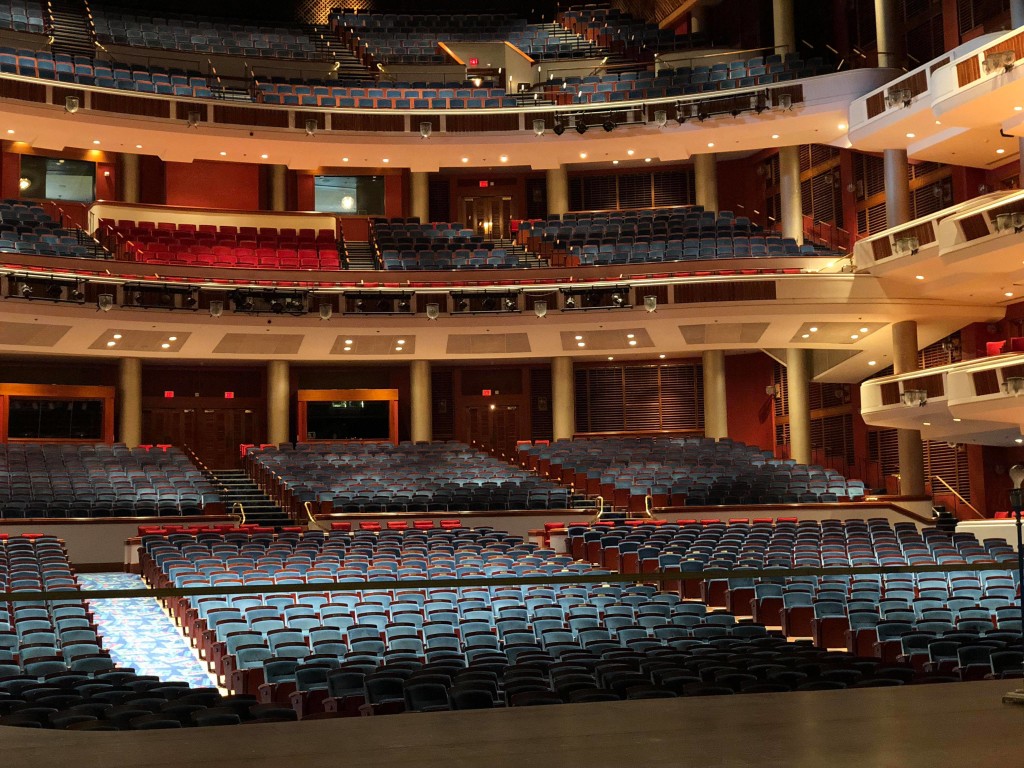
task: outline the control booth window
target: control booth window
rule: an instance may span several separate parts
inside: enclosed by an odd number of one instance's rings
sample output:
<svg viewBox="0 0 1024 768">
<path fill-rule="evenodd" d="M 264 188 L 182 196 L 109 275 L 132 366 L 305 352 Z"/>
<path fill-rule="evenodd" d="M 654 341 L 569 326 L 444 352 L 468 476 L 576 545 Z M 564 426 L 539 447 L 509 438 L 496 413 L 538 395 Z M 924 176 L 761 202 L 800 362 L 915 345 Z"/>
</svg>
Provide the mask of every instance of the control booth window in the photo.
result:
<svg viewBox="0 0 1024 768">
<path fill-rule="evenodd" d="M 388 440 L 390 435 L 390 401 L 383 400 L 377 401 L 309 401 L 306 406 L 306 421 L 307 431 L 306 440 Z"/>
<path fill-rule="evenodd" d="M 11 397 L 9 401 L 8 422 L 8 439 L 42 439 L 85 440 L 98 441 L 104 439 L 104 400 L 67 400 Z"/>
<path fill-rule="evenodd" d="M 379 216 L 385 216 L 384 198 L 385 194 L 385 182 L 383 176 L 316 176 L 314 180 L 314 192 L 315 210 L 319 212 Z"/>
<path fill-rule="evenodd" d="M 19 182 L 20 197 L 38 199 L 65 200 L 80 202 L 91 202 L 95 200 L 95 163 L 83 161 L 25 155 L 21 156 L 21 174 Z"/>
</svg>

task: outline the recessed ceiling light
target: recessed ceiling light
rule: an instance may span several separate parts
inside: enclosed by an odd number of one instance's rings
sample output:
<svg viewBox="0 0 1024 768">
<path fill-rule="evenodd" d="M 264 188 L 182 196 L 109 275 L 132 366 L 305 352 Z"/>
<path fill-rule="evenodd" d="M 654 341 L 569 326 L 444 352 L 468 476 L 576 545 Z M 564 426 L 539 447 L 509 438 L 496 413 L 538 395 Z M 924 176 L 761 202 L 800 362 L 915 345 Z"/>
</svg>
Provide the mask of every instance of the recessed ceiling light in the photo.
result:
<svg viewBox="0 0 1024 768">
<path fill-rule="evenodd" d="M 635 346 L 637 345 L 637 341 L 635 340 L 631 340 L 627 343 L 631 346 Z"/>
<path fill-rule="evenodd" d="M 349 339 L 344 340 L 344 342 L 345 345 L 351 345 L 353 344 L 353 340 Z"/>
<path fill-rule="evenodd" d="M 922 422 L 923 426 L 931 426 L 931 422 Z"/>
<path fill-rule="evenodd" d="M 916 134 L 912 132 L 908 132 L 907 134 L 906 132 L 906 138 L 911 139 L 915 138 Z"/>
<path fill-rule="evenodd" d="M 661 359 L 665 359 L 666 357 L 666 355 L 664 354 L 660 354 L 659 357 Z"/>
<path fill-rule="evenodd" d="M 610 361 L 613 361 L 614 359 L 614 357 L 609 355 L 607 359 Z"/>
<path fill-rule="evenodd" d="M 404 345 L 405 344 L 405 340 L 403 339 L 398 339 L 397 341 L 396 339 L 396 344 L 400 345 Z"/>
<path fill-rule="evenodd" d="M 1005 292 L 1004 295 L 1006 297 L 1013 297 L 1015 293 L 1007 291 L 1009 292 Z"/>
<path fill-rule="evenodd" d="M 344 162 L 349 162 L 349 158 L 347 157 L 343 157 L 342 160 Z"/>
<path fill-rule="evenodd" d="M 635 153 L 636 152 L 632 149 L 628 149 L 626 153 L 627 153 L 628 156 L 633 156 Z"/>
<path fill-rule="evenodd" d="M 102 141 L 98 140 L 93 140 L 92 144 L 93 143 L 95 145 L 100 145 Z"/>
<path fill-rule="evenodd" d="M 144 146 L 140 144 L 136 144 L 135 147 L 137 149 L 142 149 L 143 147 Z"/>
<path fill-rule="evenodd" d="M 349 346 L 345 346 L 344 349 L 344 351 L 351 351 L 351 347 Z"/>
<path fill-rule="evenodd" d="M 166 343 L 162 343 L 161 346 L 163 349 L 167 349 L 170 348 L 171 345 L 170 344 L 165 342 Z"/>
<path fill-rule="evenodd" d="M 714 142 L 708 142 L 707 145 L 708 148 L 712 148 L 715 146 Z"/>
<path fill-rule="evenodd" d="M 935 122 L 936 125 L 941 125 L 941 121 L 937 120 Z"/>
<path fill-rule="evenodd" d="M 772 134 L 771 137 L 771 139 L 776 140 L 780 138 L 780 135 L 778 134 Z"/>
<path fill-rule="evenodd" d="M 122 338 L 122 334 L 118 333 L 114 333 L 116 334 L 113 334 L 112 338 L 116 340 L 120 340 Z"/>
<path fill-rule="evenodd" d="M 225 151 L 220 151 L 219 154 L 222 157 L 227 155 L 227 152 Z"/>
<path fill-rule="evenodd" d="M 619 160 L 612 160 L 612 164 L 614 165 L 618 165 L 619 164 Z"/>
<path fill-rule="evenodd" d="M 860 334 L 861 333 L 868 333 L 869 329 L 867 327 L 863 327 L 859 329 Z"/>
<path fill-rule="evenodd" d="M 177 337 L 175 336 L 170 336 L 169 338 L 168 336 L 168 341 L 173 342 L 177 340 Z"/>
<path fill-rule="evenodd" d="M 635 334 L 631 333 L 630 333 L 628 334 L 627 335 L 627 339 L 631 339 L 635 338 Z"/>
<path fill-rule="evenodd" d="M 818 327 L 814 326 L 813 326 L 809 328 L 809 330 L 812 334 L 813 333 L 818 331 Z"/>
<path fill-rule="evenodd" d="M 840 130 L 845 130 L 848 126 L 844 123 L 839 123 L 837 127 Z"/>
<path fill-rule="evenodd" d="M 116 341 L 108 341 L 106 345 L 109 347 L 113 347 L 116 346 Z"/>
<path fill-rule="evenodd" d="M 581 342 L 583 341 L 577 343 L 577 346 L 581 348 L 586 346 L 585 342 Z"/>
<path fill-rule="evenodd" d="M 1016 111 L 1024 111 L 1024 106 L 1015 106 L 1014 109 Z"/>
<path fill-rule="evenodd" d="M 653 158 L 648 157 L 644 158 L 644 160 L 645 163 L 649 163 L 653 160 L 651 159 Z"/>
<path fill-rule="evenodd" d="M 13 135 L 15 132 L 15 130 L 13 129 L 8 129 L 7 132 L 8 135 Z"/>
<path fill-rule="evenodd" d="M 802 334 L 802 338 L 806 339 L 811 337 L 809 333 L 804 333 L 806 334 Z"/>
<path fill-rule="evenodd" d="M 401 346 L 396 346 L 394 350 L 399 352 L 403 350 L 403 347 Z"/>
<path fill-rule="evenodd" d="M 1017 438 L 1013 441 L 1018 444 L 1024 443 L 1024 438 Z"/>
<path fill-rule="evenodd" d="M 919 280 L 923 280 L 925 279 L 923 275 L 917 275 L 916 274 L 915 279 Z"/>
<path fill-rule="evenodd" d="M 850 335 L 851 340 L 855 340 L 859 339 L 859 334 L 855 334 L 857 333 Z"/>
<path fill-rule="evenodd" d="M 871 360 L 866 363 L 870 366 L 874 366 L 877 364 L 875 360 Z"/>
<path fill-rule="evenodd" d="M 389 158 L 383 158 L 382 162 L 386 164 L 389 163 Z"/>
<path fill-rule="evenodd" d="M 579 341 L 583 339 L 583 336 L 581 335 L 576 335 L 575 338 L 575 340 Z"/>
<path fill-rule="evenodd" d="M 265 160 L 269 158 L 269 155 L 265 153 L 260 155 L 260 157 Z"/>
<path fill-rule="evenodd" d="M 586 159 L 588 156 L 586 152 L 581 152 L 580 151 L 579 156 L 581 159 Z"/>
<path fill-rule="evenodd" d="M 467 157 L 462 157 L 461 160 L 462 164 L 463 162 L 464 164 L 469 162 L 469 158 Z"/>
<path fill-rule="evenodd" d="M 1001 148 L 1000 148 L 996 150 L 997 155 L 998 154 L 1001 154 L 1005 153 L 1005 149 Z"/>
<path fill-rule="evenodd" d="M 500 155 L 499 159 L 501 163 L 505 163 L 509 160 L 508 159 L 507 155 Z"/>
<path fill-rule="evenodd" d="M 954 423 L 958 423 L 961 422 L 961 419 L 959 418 L 954 418 L 952 419 Z"/>
</svg>

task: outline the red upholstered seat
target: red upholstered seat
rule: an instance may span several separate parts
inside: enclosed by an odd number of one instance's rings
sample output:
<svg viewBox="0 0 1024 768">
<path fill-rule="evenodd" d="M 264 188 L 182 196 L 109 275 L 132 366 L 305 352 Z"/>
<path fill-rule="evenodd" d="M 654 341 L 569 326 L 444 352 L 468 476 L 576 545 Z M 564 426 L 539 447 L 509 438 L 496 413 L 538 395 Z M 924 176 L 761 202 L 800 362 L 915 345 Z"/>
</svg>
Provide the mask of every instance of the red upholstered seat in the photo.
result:
<svg viewBox="0 0 1024 768">
<path fill-rule="evenodd" d="M 352 526 L 351 522 L 343 521 L 339 522 L 332 522 L 330 530 L 332 531 L 347 532 L 352 530 Z"/>
<path fill-rule="evenodd" d="M 986 356 L 993 356 L 1002 354 L 1006 345 L 1005 339 L 1000 341 L 994 341 L 986 342 Z"/>
<path fill-rule="evenodd" d="M 408 530 L 408 523 L 405 521 L 399 520 L 397 521 L 388 521 L 386 525 L 388 530 Z"/>
<path fill-rule="evenodd" d="M 359 530 L 363 530 L 367 531 L 378 532 L 381 530 L 381 523 L 374 521 L 367 522 L 359 522 Z"/>
<path fill-rule="evenodd" d="M 413 524 L 414 529 L 419 530 L 431 530 L 434 526 L 433 521 L 429 520 L 416 520 Z"/>
<path fill-rule="evenodd" d="M 462 527 L 461 520 L 457 519 L 444 519 L 440 521 L 440 527 L 443 529 L 453 529 Z"/>
</svg>

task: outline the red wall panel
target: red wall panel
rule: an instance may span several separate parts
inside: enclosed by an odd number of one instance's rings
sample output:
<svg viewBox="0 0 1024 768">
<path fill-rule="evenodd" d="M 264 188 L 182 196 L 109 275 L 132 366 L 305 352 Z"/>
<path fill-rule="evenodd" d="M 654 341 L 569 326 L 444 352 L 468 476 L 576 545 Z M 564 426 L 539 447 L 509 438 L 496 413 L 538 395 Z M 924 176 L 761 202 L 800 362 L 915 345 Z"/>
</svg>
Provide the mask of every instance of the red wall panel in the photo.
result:
<svg viewBox="0 0 1024 768">
<path fill-rule="evenodd" d="M 197 161 L 190 163 L 167 162 L 164 166 L 166 197 L 166 204 L 184 206 L 239 210 L 258 210 L 260 201 L 259 166 L 252 164 L 205 161 Z"/>
<path fill-rule="evenodd" d="M 772 401 L 765 392 L 766 387 L 773 383 L 773 360 L 764 354 L 758 352 L 749 354 L 727 355 L 725 359 L 728 424 L 729 438 L 767 450 L 774 450 L 774 423 Z"/>
</svg>

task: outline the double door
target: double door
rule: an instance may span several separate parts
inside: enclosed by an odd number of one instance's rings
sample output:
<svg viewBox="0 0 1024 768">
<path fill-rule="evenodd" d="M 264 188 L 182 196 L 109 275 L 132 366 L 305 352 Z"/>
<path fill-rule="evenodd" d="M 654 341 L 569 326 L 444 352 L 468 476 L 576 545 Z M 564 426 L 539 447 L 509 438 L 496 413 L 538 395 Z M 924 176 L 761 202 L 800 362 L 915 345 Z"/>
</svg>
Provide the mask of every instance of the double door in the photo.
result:
<svg viewBox="0 0 1024 768">
<path fill-rule="evenodd" d="M 490 240 L 501 240 L 510 238 L 510 221 L 512 213 L 512 198 L 508 196 L 476 196 L 463 198 L 463 218 L 467 227 L 473 230 L 475 234 Z"/>
<path fill-rule="evenodd" d="M 164 443 L 190 447 L 207 466 L 213 469 L 229 469 L 241 466 L 239 446 L 244 443 L 258 443 L 262 441 L 262 426 L 256 409 L 241 407 L 212 407 L 191 406 L 143 409 L 143 442 L 154 444 Z"/>
</svg>

